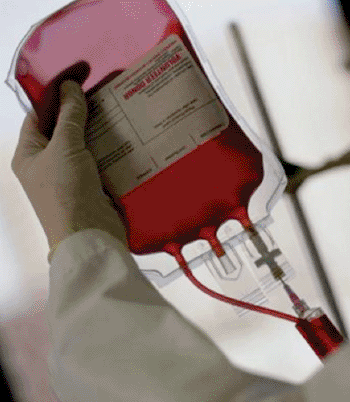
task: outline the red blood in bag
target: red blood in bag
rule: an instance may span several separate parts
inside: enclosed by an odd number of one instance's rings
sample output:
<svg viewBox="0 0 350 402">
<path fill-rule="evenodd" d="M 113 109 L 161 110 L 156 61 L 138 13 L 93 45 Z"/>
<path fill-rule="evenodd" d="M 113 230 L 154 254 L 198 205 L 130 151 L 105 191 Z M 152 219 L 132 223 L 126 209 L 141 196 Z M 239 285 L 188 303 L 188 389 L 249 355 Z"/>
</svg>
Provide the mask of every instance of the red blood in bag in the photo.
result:
<svg viewBox="0 0 350 402">
<path fill-rule="evenodd" d="M 17 64 L 16 77 L 26 93 L 39 117 L 42 132 L 50 139 L 59 109 L 58 92 L 60 83 L 68 78 L 80 82 L 85 93 L 89 95 L 131 66 L 169 36 L 175 34 L 179 36 L 204 74 L 198 58 L 179 20 L 165 1 L 122 2 L 113 0 L 95 1 L 82 0 L 72 3 L 49 18 L 36 28 L 22 48 Z M 250 198 L 263 179 L 262 155 L 249 140 L 226 108 L 230 120 L 229 127 L 188 154 L 123 196 L 118 197 L 110 185 L 105 189 L 119 206 L 127 230 L 129 249 L 136 254 L 142 254 L 165 251 L 175 255 L 184 245 L 200 238 L 208 239 L 215 249 L 217 230 L 228 219 L 247 220 L 247 211 Z"/>
</svg>

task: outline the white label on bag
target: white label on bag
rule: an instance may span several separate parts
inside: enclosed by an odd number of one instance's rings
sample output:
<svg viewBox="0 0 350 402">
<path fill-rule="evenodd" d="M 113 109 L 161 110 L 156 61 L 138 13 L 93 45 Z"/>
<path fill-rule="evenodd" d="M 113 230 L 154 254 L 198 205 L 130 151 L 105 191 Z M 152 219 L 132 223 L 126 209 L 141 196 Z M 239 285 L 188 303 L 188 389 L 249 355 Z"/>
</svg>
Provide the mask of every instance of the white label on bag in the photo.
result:
<svg viewBox="0 0 350 402">
<path fill-rule="evenodd" d="M 229 126 L 229 118 L 224 108 L 207 79 L 179 37 L 175 35 L 171 35 L 159 45 L 155 47 L 139 62 L 106 85 L 88 99 L 89 113 L 85 138 L 87 146 L 97 161 L 99 172 L 113 187 L 120 197 L 124 195 L 189 153 L 201 144 L 217 135 Z"/>
</svg>

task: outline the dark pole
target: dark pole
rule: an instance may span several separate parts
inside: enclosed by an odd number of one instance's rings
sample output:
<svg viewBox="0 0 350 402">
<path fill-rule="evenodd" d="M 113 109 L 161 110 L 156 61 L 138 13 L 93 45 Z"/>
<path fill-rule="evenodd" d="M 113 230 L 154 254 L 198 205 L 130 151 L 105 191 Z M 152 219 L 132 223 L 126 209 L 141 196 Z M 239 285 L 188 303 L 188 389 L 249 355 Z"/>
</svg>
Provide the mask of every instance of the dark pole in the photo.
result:
<svg viewBox="0 0 350 402">
<path fill-rule="evenodd" d="M 234 23 L 230 25 L 233 38 L 235 42 L 249 82 L 255 98 L 256 105 L 262 118 L 265 129 L 271 140 L 275 153 L 279 158 L 285 170 L 288 177 L 292 176 L 301 168 L 285 162 L 281 148 L 278 141 L 278 137 L 274 128 L 261 92 L 245 45 L 243 39 L 242 34 L 237 24 Z M 349 339 L 347 333 L 337 302 L 335 298 L 326 273 L 310 231 L 308 223 L 304 213 L 297 193 L 288 193 L 293 206 L 305 239 L 307 242 L 312 259 L 316 268 L 316 271 L 323 290 L 324 295 L 329 304 L 338 323 L 339 328 L 345 339 Z"/>
</svg>

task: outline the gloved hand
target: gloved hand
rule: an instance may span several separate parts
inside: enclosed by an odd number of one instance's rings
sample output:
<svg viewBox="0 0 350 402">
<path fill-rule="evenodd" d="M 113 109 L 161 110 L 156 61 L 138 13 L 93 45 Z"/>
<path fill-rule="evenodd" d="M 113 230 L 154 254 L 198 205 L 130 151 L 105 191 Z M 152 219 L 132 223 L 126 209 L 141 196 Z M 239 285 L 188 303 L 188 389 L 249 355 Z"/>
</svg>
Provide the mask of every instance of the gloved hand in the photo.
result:
<svg viewBox="0 0 350 402">
<path fill-rule="evenodd" d="M 49 260 L 60 242 L 70 235 L 83 229 L 94 228 L 106 231 L 126 243 L 125 230 L 119 216 L 108 197 L 104 194 L 96 163 L 90 151 L 85 147 L 84 132 L 87 115 L 87 107 L 85 97 L 79 85 L 72 81 L 66 81 L 61 87 L 61 101 L 59 117 L 51 140 L 49 142 L 39 131 L 37 118 L 34 113 L 26 117 L 21 130 L 19 141 L 11 166 L 13 171 L 24 189 L 44 229 L 51 250 Z"/>
</svg>

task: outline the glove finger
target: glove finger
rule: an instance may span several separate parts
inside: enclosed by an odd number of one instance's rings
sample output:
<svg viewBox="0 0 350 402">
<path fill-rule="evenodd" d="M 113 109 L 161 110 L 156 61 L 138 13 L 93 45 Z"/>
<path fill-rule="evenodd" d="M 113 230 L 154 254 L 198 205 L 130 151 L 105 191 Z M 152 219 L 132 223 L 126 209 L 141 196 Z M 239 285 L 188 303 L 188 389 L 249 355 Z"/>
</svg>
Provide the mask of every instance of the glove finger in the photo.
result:
<svg viewBox="0 0 350 402">
<path fill-rule="evenodd" d="M 38 119 L 34 111 L 32 113 L 28 114 L 25 118 L 21 128 L 18 144 L 11 165 L 12 170 L 16 173 L 18 167 L 21 166 L 24 160 L 35 155 L 44 150 L 47 146 L 49 142 L 46 137 L 41 134 L 39 130 Z"/>
<path fill-rule="evenodd" d="M 62 84 L 60 93 L 61 101 L 60 111 L 57 122 L 50 145 L 57 147 L 60 147 L 63 152 L 73 154 L 85 149 L 85 143 L 84 134 L 87 115 L 87 107 L 85 97 L 79 85 L 73 81 L 66 81 Z"/>
</svg>

